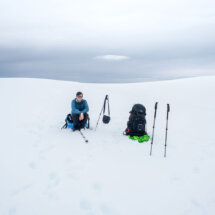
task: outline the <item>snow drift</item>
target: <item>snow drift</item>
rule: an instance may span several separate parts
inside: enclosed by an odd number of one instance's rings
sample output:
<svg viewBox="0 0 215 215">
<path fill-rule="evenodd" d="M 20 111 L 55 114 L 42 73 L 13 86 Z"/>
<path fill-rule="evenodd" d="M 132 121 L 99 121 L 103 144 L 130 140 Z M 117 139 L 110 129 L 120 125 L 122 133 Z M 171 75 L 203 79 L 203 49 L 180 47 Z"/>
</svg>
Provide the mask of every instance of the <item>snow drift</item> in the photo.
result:
<svg viewBox="0 0 215 215">
<path fill-rule="evenodd" d="M 215 77 L 202 77 L 186 79 L 146 83 L 118 84 L 89 84 L 49 80 L 16 78 L 0 79 L 0 215 L 7 215 L 139 215 L 156 215 L 160 214 L 171 215 L 213 215 L 215 211 L 215 140 L 214 136 L 215 106 L 214 96 L 215 88 Z M 77 131 L 73 133 L 69 130 L 61 130 L 66 114 L 70 112 L 71 101 L 79 90 L 83 91 L 84 97 L 88 102 L 90 109 L 91 126 L 94 128 L 102 107 L 104 97 L 107 93 L 110 97 L 111 119 L 110 124 L 106 125 L 100 121 L 96 132 L 92 130 L 85 130 L 84 133 L 90 141 L 87 145 Z M 159 102 L 158 107 L 153 150 L 153 155 L 149 156 L 150 142 L 141 144 L 130 140 L 122 134 L 126 126 L 129 111 L 134 103 L 141 103 L 145 105 L 147 112 L 147 127 L 150 135 L 152 131 L 154 104 L 157 100 Z M 167 158 L 163 157 L 164 147 L 166 108 L 168 102 L 171 106 L 171 111 L 169 117 L 169 125 L 167 153 Z"/>
</svg>

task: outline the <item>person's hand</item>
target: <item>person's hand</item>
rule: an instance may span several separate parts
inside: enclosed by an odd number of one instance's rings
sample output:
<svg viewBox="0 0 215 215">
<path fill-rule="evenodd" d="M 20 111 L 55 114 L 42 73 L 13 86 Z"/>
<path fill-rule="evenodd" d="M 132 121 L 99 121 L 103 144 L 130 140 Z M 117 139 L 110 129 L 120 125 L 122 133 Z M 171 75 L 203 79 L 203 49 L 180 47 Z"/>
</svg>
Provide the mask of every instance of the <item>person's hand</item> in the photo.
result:
<svg viewBox="0 0 215 215">
<path fill-rule="evenodd" d="M 80 121 L 84 119 L 84 114 L 82 112 L 79 117 L 79 119 Z"/>
</svg>

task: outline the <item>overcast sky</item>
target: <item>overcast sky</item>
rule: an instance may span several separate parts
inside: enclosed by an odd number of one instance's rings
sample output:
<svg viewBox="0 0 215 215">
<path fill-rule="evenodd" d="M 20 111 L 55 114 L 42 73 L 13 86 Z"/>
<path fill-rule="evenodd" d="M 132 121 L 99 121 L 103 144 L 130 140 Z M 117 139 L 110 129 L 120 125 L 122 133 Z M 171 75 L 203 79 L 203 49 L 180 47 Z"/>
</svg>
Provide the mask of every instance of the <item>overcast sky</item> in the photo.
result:
<svg viewBox="0 0 215 215">
<path fill-rule="evenodd" d="M 89 82 L 130 82 L 177 78 L 204 75 L 215 75 L 215 0 L 209 0 L 83 0 L 21 0 L 17 1 L 7 0 L 0 0 L 0 77 L 37 77 Z"/>
</svg>

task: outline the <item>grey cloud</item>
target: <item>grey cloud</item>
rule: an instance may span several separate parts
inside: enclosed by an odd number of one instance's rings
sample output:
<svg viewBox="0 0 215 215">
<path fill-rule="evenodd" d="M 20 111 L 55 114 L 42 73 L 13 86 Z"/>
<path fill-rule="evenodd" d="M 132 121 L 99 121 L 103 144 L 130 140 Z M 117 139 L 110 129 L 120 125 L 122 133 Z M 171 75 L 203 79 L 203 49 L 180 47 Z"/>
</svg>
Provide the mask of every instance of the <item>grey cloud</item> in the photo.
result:
<svg viewBox="0 0 215 215">
<path fill-rule="evenodd" d="M 210 75 L 214 73 L 215 64 L 213 52 L 210 50 L 199 48 L 198 52 L 194 53 L 189 51 L 183 52 L 183 48 L 174 49 L 162 48 L 153 51 L 147 50 L 141 51 L 141 48 L 136 50 L 136 52 L 131 50 L 129 60 L 123 61 L 98 61 L 93 59 L 96 53 L 102 54 L 102 50 L 93 50 L 87 51 L 83 49 L 75 50 L 64 48 L 60 49 L 40 50 L 16 48 L 18 49 L 0 49 L 0 77 L 27 77 L 46 78 L 77 81 L 84 82 L 125 82 L 148 81 L 186 77 L 198 75 Z M 125 54 L 129 54 L 129 50 L 124 50 Z M 118 49 L 118 53 L 123 52 Z"/>
</svg>

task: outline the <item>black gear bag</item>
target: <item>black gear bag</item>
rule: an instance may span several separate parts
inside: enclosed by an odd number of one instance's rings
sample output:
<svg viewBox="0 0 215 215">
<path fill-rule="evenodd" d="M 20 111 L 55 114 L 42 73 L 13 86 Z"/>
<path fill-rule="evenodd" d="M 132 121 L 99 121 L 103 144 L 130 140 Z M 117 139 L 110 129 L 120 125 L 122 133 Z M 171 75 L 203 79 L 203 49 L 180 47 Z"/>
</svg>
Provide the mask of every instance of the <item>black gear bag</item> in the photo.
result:
<svg viewBox="0 0 215 215">
<path fill-rule="evenodd" d="M 146 112 L 146 108 L 141 104 L 135 104 L 132 108 L 132 110 L 128 113 L 130 113 L 129 120 L 127 123 L 127 127 L 124 133 L 125 135 L 136 136 L 142 136 L 146 134 L 147 134 L 146 129 L 146 118 L 145 120 Z"/>
</svg>

